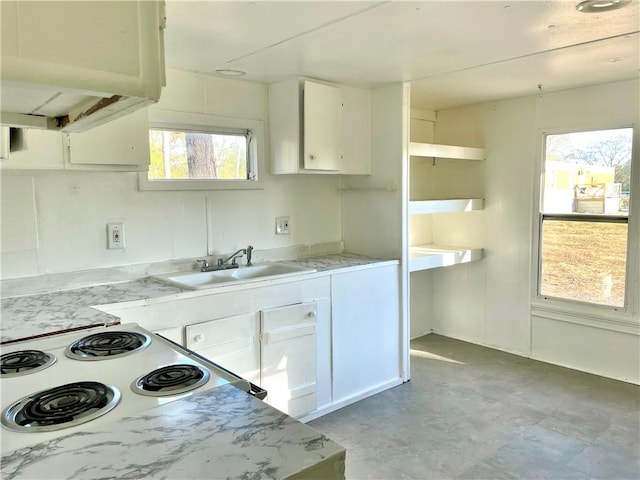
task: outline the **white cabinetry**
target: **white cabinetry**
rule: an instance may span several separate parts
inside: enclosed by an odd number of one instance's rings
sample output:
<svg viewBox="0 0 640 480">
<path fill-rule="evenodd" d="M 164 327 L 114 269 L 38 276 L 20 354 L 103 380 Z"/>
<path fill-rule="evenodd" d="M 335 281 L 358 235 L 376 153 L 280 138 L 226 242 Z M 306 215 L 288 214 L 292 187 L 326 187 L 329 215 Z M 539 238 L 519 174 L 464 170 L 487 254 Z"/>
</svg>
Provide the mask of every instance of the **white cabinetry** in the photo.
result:
<svg viewBox="0 0 640 480">
<path fill-rule="evenodd" d="M 395 262 L 304 279 L 217 293 L 214 288 L 210 293 L 192 297 L 159 299 L 145 303 L 102 305 L 99 309 L 120 317 L 122 323 L 133 322 L 184 345 L 207 358 L 261 386 L 268 391 L 267 402 L 290 415 L 307 421 L 401 383 L 401 363 L 399 285 L 399 266 Z"/>
<path fill-rule="evenodd" d="M 149 129 L 148 118 L 146 110 L 140 110 L 129 115 L 115 120 L 85 132 L 64 134 L 65 140 L 65 161 L 66 167 L 71 169 L 130 170 L 146 170 L 150 162 L 149 141 Z"/>
<path fill-rule="evenodd" d="M 260 384 L 260 351 L 258 339 L 260 322 L 258 313 L 249 313 L 236 316 L 185 326 L 185 341 L 186 347 L 248 380 L 253 383 Z"/>
<path fill-rule="evenodd" d="M 141 110 L 81 133 L 65 133 L 32 129 L 22 129 L 26 137 L 25 145 L 23 150 L 11 153 L 9 158 L 0 164 L 0 168 L 21 170 L 46 169 L 96 170 L 109 171 L 147 171 L 150 160 L 148 133 L 148 120 L 146 110 Z"/>
<path fill-rule="evenodd" d="M 303 123 L 304 127 L 303 142 L 303 165 L 305 169 L 312 170 L 338 171 L 340 167 L 341 147 L 340 140 L 342 108 L 341 90 L 335 87 L 312 82 L 305 80 L 303 96 Z"/>
<path fill-rule="evenodd" d="M 425 157 L 432 162 L 428 167 L 431 171 L 426 175 L 432 177 L 429 181 L 420 182 L 413 178 L 411 182 L 412 188 L 408 210 L 410 217 L 410 233 L 411 243 L 409 249 L 409 271 L 417 271 L 469 262 L 481 259 L 484 254 L 481 247 L 438 242 L 437 235 L 430 231 L 428 242 L 423 242 L 424 234 L 420 231 L 422 225 L 416 217 L 426 215 L 445 213 L 466 212 L 482 210 L 484 206 L 484 198 L 461 198 L 456 195 L 460 189 L 465 189 L 465 182 L 457 180 L 456 172 L 446 167 L 440 169 L 446 171 L 446 181 L 437 178 L 437 168 L 442 159 L 469 161 L 475 163 L 485 159 L 485 149 L 411 142 L 409 152 L 412 157 L 410 175 L 415 175 L 417 170 L 424 166 Z M 445 196 L 438 189 L 444 186 L 452 196 Z M 423 163 L 417 166 L 417 160 Z M 457 181 L 457 184 L 450 184 Z"/>
<path fill-rule="evenodd" d="M 370 93 L 366 90 L 299 79 L 294 79 L 270 85 L 269 94 L 271 161 L 272 174 L 311 173 L 340 174 L 368 174 L 370 170 L 370 134 L 371 130 Z"/>
<path fill-rule="evenodd" d="M 394 265 L 351 272 L 332 274 L 331 300 L 332 304 L 333 399 L 333 403 L 349 403 L 401 382 L 401 361 L 398 266 Z"/>
<path fill-rule="evenodd" d="M 2 123 L 18 126 L 82 131 L 156 102 L 165 83 L 163 43 L 164 17 L 164 1 L 92 2 L 39 2 L 1 1 L 2 53 L 1 77 L 2 81 Z"/>
<path fill-rule="evenodd" d="M 269 393 L 266 402 L 292 416 L 297 417 L 315 410 L 317 406 L 317 365 L 318 361 L 317 342 L 317 302 L 311 302 L 265 310 L 261 311 L 261 368 L 260 383 Z"/>
</svg>

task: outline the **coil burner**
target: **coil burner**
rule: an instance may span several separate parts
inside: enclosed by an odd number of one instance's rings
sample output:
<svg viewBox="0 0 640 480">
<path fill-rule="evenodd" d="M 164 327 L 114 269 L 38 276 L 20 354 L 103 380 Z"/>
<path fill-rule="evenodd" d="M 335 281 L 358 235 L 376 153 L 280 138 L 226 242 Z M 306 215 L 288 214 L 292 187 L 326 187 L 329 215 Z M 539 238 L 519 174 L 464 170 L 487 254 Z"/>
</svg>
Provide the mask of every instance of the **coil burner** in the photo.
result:
<svg viewBox="0 0 640 480">
<path fill-rule="evenodd" d="M 0 358 L 0 374 L 2 378 L 6 378 L 30 374 L 44 369 L 54 364 L 56 360 L 55 355 L 38 350 L 22 350 L 1 355 Z"/>
<path fill-rule="evenodd" d="M 176 364 L 162 367 L 138 378 L 132 383 L 131 387 L 134 392 L 142 395 L 153 396 L 165 396 L 176 395 L 193 390 L 207 383 L 210 375 L 209 372 L 197 366 L 188 364 Z"/>
<path fill-rule="evenodd" d="M 90 361 L 111 359 L 119 357 L 142 350 L 148 347 L 151 342 L 149 335 L 136 332 L 120 331 L 106 331 L 87 336 L 69 345 L 65 351 L 67 357 L 78 360 L 86 360 Z"/>
<path fill-rule="evenodd" d="M 11 405 L 2 412 L 1 422 L 8 429 L 21 432 L 36 432 L 60 430 L 88 422 L 105 414 L 114 408 L 120 400 L 121 396 L 120 391 L 115 387 L 92 381 L 84 381 L 64 385 L 41 391 L 23 398 Z"/>
</svg>

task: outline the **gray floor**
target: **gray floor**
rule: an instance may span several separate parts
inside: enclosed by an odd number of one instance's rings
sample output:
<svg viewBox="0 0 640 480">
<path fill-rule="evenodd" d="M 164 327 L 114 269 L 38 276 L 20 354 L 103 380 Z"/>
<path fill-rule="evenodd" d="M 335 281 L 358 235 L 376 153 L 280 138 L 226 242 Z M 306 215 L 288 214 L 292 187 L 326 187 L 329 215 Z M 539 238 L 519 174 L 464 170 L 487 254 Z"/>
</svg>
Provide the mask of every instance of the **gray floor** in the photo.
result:
<svg viewBox="0 0 640 480">
<path fill-rule="evenodd" d="M 513 479 L 640 479 L 640 387 L 535 361 L 436 335 L 428 335 L 412 342 L 411 381 L 320 418 L 309 424 L 347 448 L 347 478 L 404 479 Z"/>
</svg>

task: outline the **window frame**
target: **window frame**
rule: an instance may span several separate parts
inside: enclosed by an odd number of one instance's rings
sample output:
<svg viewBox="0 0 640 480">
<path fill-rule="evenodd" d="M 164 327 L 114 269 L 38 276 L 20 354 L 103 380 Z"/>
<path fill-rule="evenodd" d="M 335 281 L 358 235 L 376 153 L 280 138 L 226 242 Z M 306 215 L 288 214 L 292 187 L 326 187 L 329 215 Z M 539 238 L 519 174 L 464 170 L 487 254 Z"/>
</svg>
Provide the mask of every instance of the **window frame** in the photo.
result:
<svg viewBox="0 0 640 480">
<path fill-rule="evenodd" d="M 222 134 L 247 134 L 249 138 L 247 153 L 248 159 L 247 163 L 248 173 L 253 179 L 163 179 L 149 180 L 147 170 L 138 173 L 138 186 L 140 191 L 179 191 L 264 189 L 264 183 L 263 178 L 266 164 L 264 156 L 265 146 L 264 124 L 262 120 L 247 119 L 155 109 L 149 108 L 148 112 L 149 122 L 149 130 L 157 129 L 164 130 L 187 131 L 203 133 Z"/>
<path fill-rule="evenodd" d="M 632 318 L 640 305 L 640 295 L 635 291 L 640 289 L 640 250 L 637 245 L 640 240 L 640 140 L 640 129 L 636 123 L 625 124 L 593 124 L 570 128 L 542 129 L 538 131 L 538 143 L 539 147 L 535 170 L 536 187 L 533 202 L 531 307 L 533 315 L 541 315 L 559 320 L 595 326 L 604 326 L 617 330 L 638 326 L 638 322 Z M 546 214 L 542 211 L 543 201 L 546 158 L 546 138 L 550 135 L 575 133 L 623 128 L 633 128 L 632 147 L 629 215 L 623 220 L 614 214 L 605 219 L 582 215 L 574 220 L 593 221 L 603 221 L 609 223 L 626 223 L 628 227 L 625 278 L 625 298 L 623 307 L 598 304 L 540 294 L 542 259 L 542 230 L 544 218 L 551 220 L 564 219 L 574 214 Z"/>
</svg>

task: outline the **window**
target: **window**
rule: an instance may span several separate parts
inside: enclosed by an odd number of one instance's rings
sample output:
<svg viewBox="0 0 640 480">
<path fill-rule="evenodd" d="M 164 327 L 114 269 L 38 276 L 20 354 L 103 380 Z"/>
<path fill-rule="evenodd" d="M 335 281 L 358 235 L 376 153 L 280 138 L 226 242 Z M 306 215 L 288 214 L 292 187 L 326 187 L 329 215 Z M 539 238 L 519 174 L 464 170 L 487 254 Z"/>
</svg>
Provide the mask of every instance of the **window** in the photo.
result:
<svg viewBox="0 0 640 480">
<path fill-rule="evenodd" d="M 150 129 L 149 133 L 150 155 L 150 164 L 148 175 L 149 180 L 172 179 L 238 180 L 250 180 L 254 175 L 248 153 L 251 139 L 251 131 L 242 131 L 237 133 L 225 132 L 218 132 L 214 133 L 159 129 Z"/>
<path fill-rule="evenodd" d="M 262 161 L 263 128 L 261 121 L 217 116 L 155 110 L 149 110 L 149 139 L 150 163 L 148 171 L 139 173 L 139 186 L 141 190 L 189 190 L 262 188 L 262 183 L 259 179 L 258 171 Z"/>
<path fill-rule="evenodd" d="M 629 233 L 629 210 L 631 191 L 631 176 L 633 128 L 614 129 L 545 135 L 543 186 L 541 190 L 538 295 L 545 298 L 553 298 L 606 306 L 621 309 L 626 307 Z"/>
</svg>

